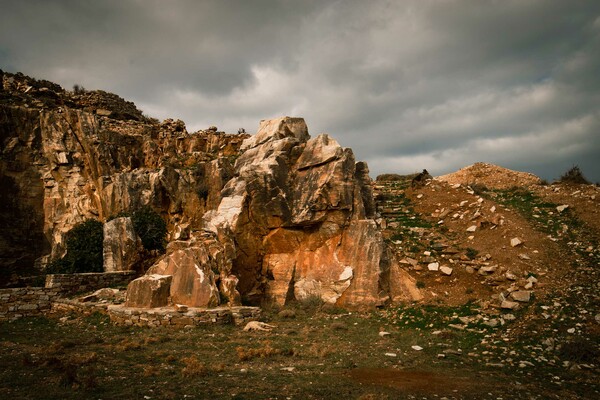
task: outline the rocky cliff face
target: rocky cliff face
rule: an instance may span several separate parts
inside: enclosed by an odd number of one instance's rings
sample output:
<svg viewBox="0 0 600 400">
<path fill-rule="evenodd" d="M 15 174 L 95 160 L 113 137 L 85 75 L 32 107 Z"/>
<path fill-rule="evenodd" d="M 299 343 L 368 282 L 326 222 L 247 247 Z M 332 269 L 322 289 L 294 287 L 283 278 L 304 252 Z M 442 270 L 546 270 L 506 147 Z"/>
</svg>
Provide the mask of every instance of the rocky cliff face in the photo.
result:
<svg viewBox="0 0 600 400">
<path fill-rule="evenodd" d="M 229 135 L 211 130 L 188 133 L 183 122 L 167 120 L 162 123 L 146 118 L 130 103 L 104 92 L 92 92 L 76 95 L 46 81 L 37 81 L 26 76 L 1 73 L 0 110 L 0 141 L 1 145 L 0 176 L 2 187 L 0 217 L 0 268 L 3 272 L 23 270 L 64 254 L 64 235 L 76 224 L 88 218 L 95 218 L 104 221 L 120 212 L 149 205 L 160 212 L 167 222 L 171 232 L 201 228 L 202 214 L 219 204 L 221 190 L 232 171 L 233 161 L 243 140 L 248 135 Z M 96 108 L 93 104 L 99 104 L 106 108 Z"/>
<path fill-rule="evenodd" d="M 303 119 L 288 117 L 262 122 L 256 135 L 229 135 L 212 129 L 189 134 L 181 121 L 146 119 L 134 105 L 106 92 L 71 93 L 52 83 L 0 72 L 0 139 L 2 157 L 0 161 L 0 270 L 18 272 L 64 254 L 64 235 L 76 224 L 91 217 L 104 222 L 121 212 L 148 205 L 161 213 L 169 229 L 167 254 L 148 271 L 155 276 L 169 275 L 170 301 L 195 306 L 209 306 L 225 303 L 272 301 L 279 304 L 316 295 L 330 303 L 369 306 L 405 294 L 397 283 L 402 274 L 387 254 L 379 229 L 373 219 L 375 211 L 367 165 L 355 162 L 352 150 L 343 148 L 326 134 L 311 139 Z M 127 266 L 136 256 L 129 250 L 136 241 L 126 228 L 107 227 L 104 232 L 118 232 L 110 239 L 105 238 L 105 254 L 109 254 L 109 270 L 123 263 L 116 255 L 127 253 Z M 136 299 L 151 298 L 143 294 L 143 283 L 136 284 Z M 119 244 L 119 237 L 133 240 L 132 244 Z M 141 305 L 132 296 L 131 305 Z"/>
</svg>

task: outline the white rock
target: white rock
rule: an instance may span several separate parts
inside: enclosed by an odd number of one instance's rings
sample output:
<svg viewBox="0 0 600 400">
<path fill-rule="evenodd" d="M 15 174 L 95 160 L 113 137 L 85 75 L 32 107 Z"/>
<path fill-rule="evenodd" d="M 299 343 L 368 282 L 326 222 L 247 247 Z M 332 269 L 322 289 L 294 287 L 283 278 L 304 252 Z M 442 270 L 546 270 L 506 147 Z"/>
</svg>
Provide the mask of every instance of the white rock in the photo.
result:
<svg viewBox="0 0 600 400">
<path fill-rule="evenodd" d="M 416 196 L 419 200 L 420 199 L 423 197 L 423 194 L 420 194 Z"/>
<path fill-rule="evenodd" d="M 510 241 L 511 246 L 514 247 L 521 245 L 523 242 L 520 238 L 516 237 L 514 239 L 513 237 Z"/>
<path fill-rule="evenodd" d="M 411 348 L 417 351 L 420 351 L 424 349 L 420 346 L 418 345 L 414 345 L 412 346 L 411 347 Z"/>
<path fill-rule="evenodd" d="M 469 226 L 466 231 L 469 232 L 475 232 L 477 230 L 477 226 L 475 225 L 471 225 L 473 226 Z"/>
<path fill-rule="evenodd" d="M 439 269 L 439 263 L 435 262 L 433 263 L 429 263 L 427 267 L 428 267 L 428 270 L 433 271 L 438 271 Z"/>
<path fill-rule="evenodd" d="M 517 280 L 517 276 L 512 273 L 513 272 L 507 271 L 505 275 L 505 276 L 508 280 L 513 281 Z"/>
<path fill-rule="evenodd" d="M 392 357 L 397 357 L 397 354 L 395 353 L 385 353 L 385 356 Z"/>
<path fill-rule="evenodd" d="M 284 367 L 279 370 L 283 371 L 292 372 L 295 370 L 295 367 Z"/>
<path fill-rule="evenodd" d="M 497 269 L 497 266 L 495 265 L 493 266 L 484 266 L 479 269 L 479 274 L 482 275 L 486 275 L 494 273 Z"/>
<path fill-rule="evenodd" d="M 438 269 L 444 274 L 450 276 L 452 274 L 453 270 L 453 269 L 447 266 L 443 266 Z"/>
<path fill-rule="evenodd" d="M 571 334 L 575 333 L 576 329 L 575 331 L 575 328 L 570 328 L 566 331 Z"/>
<path fill-rule="evenodd" d="M 385 331 L 380 331 L 379 334 L 380 337 L 384 337 L 390 335 L 390 333 Z"/>
<path fill-rule="evenodd" d="M 556 209 L 558 212 L 562 212 L 570 206 L 568 205 L 560 205 L 556 207 Z"/>
</svg>

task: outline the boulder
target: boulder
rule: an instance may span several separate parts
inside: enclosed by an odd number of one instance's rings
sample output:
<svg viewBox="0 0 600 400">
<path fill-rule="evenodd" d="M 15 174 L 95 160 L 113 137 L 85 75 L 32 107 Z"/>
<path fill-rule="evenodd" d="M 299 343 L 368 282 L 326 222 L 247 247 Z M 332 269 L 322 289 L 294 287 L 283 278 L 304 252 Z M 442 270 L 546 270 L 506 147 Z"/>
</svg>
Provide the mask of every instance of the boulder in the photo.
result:
<svg viewBox="0 0 600 400">
<path fill-rule="evenodd" d="M 169 305 L 169 296 L 172 276 L 168 275 L 149 274 L 136 279 L 128 284 L 125 307 L 149 308 L 162 307 Z"/>
<path fill-rule="evenodd" d="M 167 254 L 148 270 L 148 274 L 171 275 L 170 296 L 174 303 L 186 305 L 192 307 L 214 307 L 220 304 L 221 300 L 218 286 L 222 273 L 224 282 L 222 286 L 226 292 L 224 293 L 229 301 L 239 304 L 239 296 L 235 288 L 236 280 L 229 276 L 231 269 L 231 260 L 226 257 L 224 247 L 210 235 L 204 235 L 200 234 L 192 237 L 189 241 L 175 241 L 170 243 L 167 248 Z"/>
<path fill-rule="evenodd" d="M 104 257 L 104 272 L 110 272 L 125 271 L 134 269 L 135 265 L 139 260 L 139 253 L 142 248 L 141 240 L 135 232 L 131 218 L 127 217 L 120 217 L 104 223 L 103 259 Z"/>
</svg>

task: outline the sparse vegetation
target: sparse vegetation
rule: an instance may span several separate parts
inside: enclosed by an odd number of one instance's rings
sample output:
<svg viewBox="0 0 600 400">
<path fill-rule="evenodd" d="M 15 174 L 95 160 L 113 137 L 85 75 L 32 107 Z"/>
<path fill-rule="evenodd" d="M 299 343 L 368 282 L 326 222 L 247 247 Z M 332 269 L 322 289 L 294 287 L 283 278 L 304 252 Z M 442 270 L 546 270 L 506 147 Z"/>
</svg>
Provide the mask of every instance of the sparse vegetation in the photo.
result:
<svg viewBox="0 0 600 400">
<path fill-rule="evenodd" d="M 77 95 L 85 94 L 87 92 L 86 90 L 83 86 L 79 84 L 75 84 L 73 87 L 73 93 Z"/>
<path fill-rule="evenodd" d="M 167 231 L 166 223 L 159 214 L 150 207 L 146 206 L 132 213 L 132 220 L 135 231 L 140 236 L 143 245 L 146 250 L 156 250 L 163 251 L 165 247 L 165 243 Z"/>
<path fill-rule="evenodd" d="M 66 244 L 67 252 L 65 256 L 50 263 L 47 270 L 49 273 L 62 274 L 92 272 L 103 272 L 103 224 L 99 221 L 90 219 L 73 227 L 66 235 Z"/>
<path fill-rule="evenodd" d="M 479 251 L 473 248 L 470 247 L 466 249 L 466 256 L 470 259 L 472 260 L 476 258 L 479 253 Z"/>
<path fill-rule="evenodd" d="M 575 165 L 567 171 L 561 176 L 559 180 L 561 183 L 576 184 L 591 184 L 585 177 L 579 166 Z"/>
</svg>

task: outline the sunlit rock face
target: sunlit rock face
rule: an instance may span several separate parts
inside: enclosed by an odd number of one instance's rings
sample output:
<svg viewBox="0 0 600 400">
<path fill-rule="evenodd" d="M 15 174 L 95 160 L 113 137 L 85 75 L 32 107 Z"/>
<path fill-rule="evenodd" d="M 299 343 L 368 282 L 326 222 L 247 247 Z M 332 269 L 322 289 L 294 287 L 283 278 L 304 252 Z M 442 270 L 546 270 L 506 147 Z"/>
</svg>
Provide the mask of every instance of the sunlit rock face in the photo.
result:
<svg viewBox="0 0 600 400">
<path fill-rule="evenodd" d="M 218 234 L 222 240 L 234 243 L 236 252 L 233 264 L 233 273 L 240 278 L 239 289 L 243 299 L 251 302 L 268 301 L 281 305 L 292 300 L 301 300 L 316 296 L 329 303 L 353 307 L 370 307 L 390 299 L 389 286 L 390 263 L 382 260 L 385 247 L 381 234 L 372 218 L 375 212 L 368 169 L 364 163 L 356 163 L 352 151 L 342 147 L 325 133 L 311 139 L 303 119 L 285 117 L 261 122 L 258 134 L 242 143 L 242 152 L 236 162 L 234 176 L 224 187 L 220 206 L 204 215 L 206 227 Z"/>
</svg>

